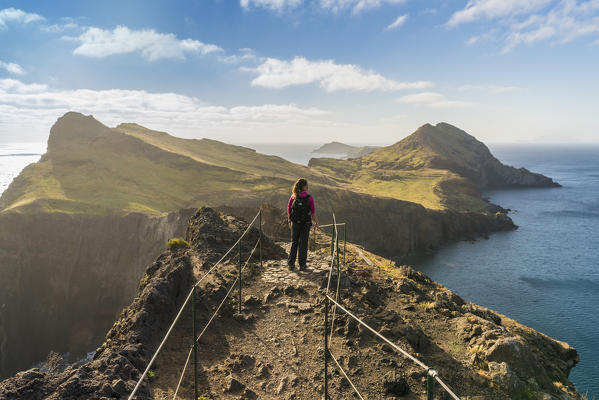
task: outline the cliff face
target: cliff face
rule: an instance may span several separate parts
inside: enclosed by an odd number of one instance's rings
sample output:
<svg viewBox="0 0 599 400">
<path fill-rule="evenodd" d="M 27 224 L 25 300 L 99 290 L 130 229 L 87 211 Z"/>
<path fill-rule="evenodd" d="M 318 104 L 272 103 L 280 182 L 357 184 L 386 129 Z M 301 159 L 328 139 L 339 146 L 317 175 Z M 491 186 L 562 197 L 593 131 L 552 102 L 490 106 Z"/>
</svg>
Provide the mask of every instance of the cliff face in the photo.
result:
<svg viewBox="0 0 599 400">
<path fill-rule="evenodd" d="M 45 359 L 50 349 L 61 353 L 70 352 L 74 356 L 82 356 L 97 344 L 122 307 L 130 302 L 138 285 L 139 278 L 149 262 L 165 248 L 168 239 L 184 234 L 191 210 L 183 210 L 160 217 L 135 213 L 98 216 L 93 215 L 52 213 L 22 214 L 10 213 L 0 214 L 0 367 L 0 377 L 5 377 L 17 370 L 30 367 L 34 362 Z"/>
<path fill-rule="evenodd" d="M 579 357 L 574 349 L 488 309 L 468 302 L 446 288 L 407 266 L 396 267 L 392 262 L 349 244 L 340 283 L 340 298 L 344 305 L 403 348 L 437 370 L 442 378 L 461 398 L 508 399 L 581 399 L 567 376 Z M 300 399 L 318 398 L 322 393 L 322 348 L 323 296 L 330 258 L 328 251 L 321 249 L 310 253 L 311 270 L 300 274 L 286 270 L 284 249 L 264 238 L 264 267 L 250 267 L 244 278 L 243 317 L 234 316 L 235 301 L 227 302 L 200 342 L 199 373 L 200 395 L 221 399 L 294 397 Z M 119 316 L 91 361 L 61 370 L 50 365 L 22 372 L 0 383 L 0 399 L 77 399 L 126 398 L 156 349 L 192 285 L 236 240 L 247 225 L 244 221 L 203 208 L 192 217 L 187 232 L 190 248 L 164 252 L 146 270 L 134 300 Z M 343 314 L 338 314 L 331 348 L 367 399 L 399 394 L 388 387 L 423 398 L 425 372 L 407 359 L 396 357 L 367 330 L 359 327 Z M 138 394 L 139 399 L 171 398 L 190 344 L 191 312 L 187 306 Z M 199 286 L 198 320 L 206 323 L 236 277 L 238 258 L 231 256 Z M 330 392 L 335 398 L 346 400 L 355 398 L 339 374 L 331 374 Z M 191 364 L 179 394 L 182 399 L 193 399 Z M 257 229 L 252 229 L 241 247 L 246 257 L 258 236 Z M 327 236 L 318 235 L 319 242 L 328 242 Z"/>
</svg>

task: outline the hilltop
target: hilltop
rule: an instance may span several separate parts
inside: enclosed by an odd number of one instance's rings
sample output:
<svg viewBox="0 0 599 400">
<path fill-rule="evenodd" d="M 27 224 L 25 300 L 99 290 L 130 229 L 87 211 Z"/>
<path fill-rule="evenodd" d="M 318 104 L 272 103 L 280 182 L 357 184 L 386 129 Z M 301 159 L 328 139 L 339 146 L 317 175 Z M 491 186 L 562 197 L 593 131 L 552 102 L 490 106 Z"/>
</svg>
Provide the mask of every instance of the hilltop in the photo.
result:
<svg viewBox="0 0 599 400">
<path fill-rule="evenodd" d="M 331 142 L 323 145 L 317 149 L 313 150 L 312 153 L 316 153 L 331 154 L 341 155 L 345 156 L 349 158 L 353 158 L 362 156 L 366 155 L 370 153 L 380 147 L 376 146 L 363 146 L 357 147 L 338 142 Z"/>
<path fill-rule="evenodd" d="M 342 160 L 327 158 L 315 158 L 310 160 L 309 165 L 312 169 L 351 183 L 355 190 L 379 196 L 387 196 L 398 199 L 419 203 L 430 209 L 449 209 L 459 211 L 481 211 L 488 208 L 488 204 L 481 198 L 480 191 L 489 189 L 533 187 L 555 187 L 560 186 L 549 178 L 529 171 L 523 168 L 518 169 L 504 165 L 494 157 L 484 144 L 465 132 L 447 123 L 440 123 L 436 125 L 426 124 L 404 139 L 390 146 L 377 149 L 366 155 L 352 160 Z"/>
<path fill-rule="evenodd" d="M 408 266 L 398 266 L 355 245 L 349 245 L 339 284 L 342 303 L 400 346 L 437 370 L 444 381 L 463 399 L 581 399 L 567 376 L 579 357 L 574 349 L 493 311 L 466 301 L 451 291 Z M 319 235 L 316 247 L 310 253 L 311 269 L 303 273 L 289 272 L 284 264 L 285 250 L 267 237 L 264 242 L 264 269 L 255 258 L 244 278 L 243 314 L 235 315 L 238 303 L 232 295 L 199 343 L 199 374 L 200 394 L 211 399 L 293 398 L 308 399 L 319 398 L 322 391 L 322 350 L 323 296 L 330 259 L 327 236 Z M 135 298 L 120 314 L 90 361 L 63 369 L 53 358 L 40 369 L 30 369 L 0 383 L 0 399 L 59 398 L 64 400 L 124 397 L 130 393 L 191 287 L 236 240 L 248 225 L 245 221 L 204 208 L 196 212 L 189 221 L 186 237 L 190 248 L 163 252 L 145 271 Z M 424 371 L 409 360 L 394 354 L 370 333 L 342 314 L 338 314 L 330 348 L 366 398 L 396 398 L 425 399 Z M 138 394 L 140 399 L 171 399 L 188 352 L 191 328 L 190 311 L 187 307 Z M 201 328 L 207 322 L 236 277 L 238 259 L 233 254 L 200 286 L 197 312 Z M 331 362 L 330 394 L 333 398 L 352 399 L 354 394 Z M 180 399 L 193 399 L 191 363 L 179 394 Z M 241 247 L 246 258 L 259 234 L 253 227 Z M 336 274 L 331 287 L 336 285 Z"/>
</svg>

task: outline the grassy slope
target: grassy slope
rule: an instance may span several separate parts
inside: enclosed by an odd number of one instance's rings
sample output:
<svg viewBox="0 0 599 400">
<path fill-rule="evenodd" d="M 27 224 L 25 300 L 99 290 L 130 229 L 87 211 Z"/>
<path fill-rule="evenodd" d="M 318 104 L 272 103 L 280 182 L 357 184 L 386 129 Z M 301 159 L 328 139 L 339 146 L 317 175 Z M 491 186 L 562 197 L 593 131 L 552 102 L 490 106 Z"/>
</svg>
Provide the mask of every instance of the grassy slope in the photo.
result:
<svg viewBox="0 0 599 400">
<path fill-rule="evenodd" d="M 310 168 L 289 162 L 279 157 L 260 154 L 251 149 L 207 139 L 181 139 L 134 124 L 122 124 L 112 130 L 92 118 L 75 113 L 68 113 L 57 121 L 51 132 L 47 153 L 40 161 L 25 168 L 0 198 L 0 212 L 38 210 L 96 214 L 111 211 L 131 211 L 162 213 L 181 208 L 228 203 L 235 205 L 250 199 L 260 201 L 286 195 L 292 183 L 299 175 L 308 178 L 314 188 L 343 189 L 414 202 L 431 209 L 481 210 L 485 205 L 471 182 L 454 171 L 475 165 L 476 152 L 467 146 L 470 136 L 448 124 L 425 125 L 407 138 L 391 146 L 378 149 L 366 156 L 351 160 L 314 159 Z M 467 164 L 443 168 L 437 167 L 451 162 Z"/>
<path fill-rule="evenodd" d="M 204 162 L 188 154 L 191 150 L 178 152 L 174 146 L 168 149 L 161 147 L 156 140 L 143 141 L 140 134 L 136 136 L 125 134 L 120 130 L 110 129 L 87 117 L 71 115 L 53 128 L 47 154 L 37 163 L 28 166 L 6 191 L 0 200 L 0 211 L 24 211 L 41 207 L 44 211 L 83 212 L 101 213 L 110 209 L 156 213 L 163 213 L 175 209 L 220 202 L 224 198 L 257 198 L 280 191 L 287 193 L 291 184 L 287 177 L 275 174 L 273 165 L 263 166 L 256 162 L 249 162 L 246 169 L 240 162 L 235 170 L 212 162 Z M 207 151 L 212 153 L 212 161 L 218 161 L 218 156 L 223 155 L 223 165 L 232 164 L 225 161 L 235 152 L 255 152 L 231 146 L 230 154 L 215 151 L 214 147 L 227 145 L 215 144 Z M 272 164 L 284 163 L 265 156 Z M 183 139 L 176 139 L 178 145 L 183 148 Z M 256 173 L 264 166 L 263 174 Z"/>
<path fill-rule="evenodd" d="M 310 165 L 315 169 L 352 183 L 357 190 L 366 193 L 419 203 L 430 209 L 451 209 L 463 211 L 481 211 L 486 205 L 473 184 L 455 171 L 459 171 L 463 168 L 475 168 L 478 155 L 475 148 L 470 147 L 468 138 L 454 131 L 463 132 L 446 124 L 428 125 L 423 126 L 411 135 L 396 144 L 378 149 L 363 157 L 352 160 L 320 159 L 312 159 Z M 450 166 L 450 161 L 456 163 L 458 167 Z M 439 168 L 440 165 L 451 167 L 451 169 Z"/>
</svg>

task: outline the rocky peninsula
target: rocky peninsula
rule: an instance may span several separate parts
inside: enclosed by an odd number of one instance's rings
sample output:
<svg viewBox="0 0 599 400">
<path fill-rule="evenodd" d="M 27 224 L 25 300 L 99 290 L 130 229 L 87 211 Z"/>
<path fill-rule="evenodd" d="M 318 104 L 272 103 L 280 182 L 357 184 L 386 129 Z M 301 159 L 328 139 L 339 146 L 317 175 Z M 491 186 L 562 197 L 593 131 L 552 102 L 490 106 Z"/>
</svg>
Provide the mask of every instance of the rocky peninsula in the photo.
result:
<svg viewBox="0 0 599 400">
<path fill-rule="evenodd" d="M 148 263 L 161 253 L 168 238 L 183 235 L 194 208 L 209 205 L 240 215 L 254 214 L 257 207 L 269 202 L 280 207 L 286 203 L 292 183 L 300 175 L 309 179 L 312 193 L 317 197 L 323 224 L 333 208 L 340 220 L 351 221 L 350 241 L 373 253 L 394 257 L 435 248 L 448 241 L 470 239 L 496 231 L 516 229 L 508 215 L 483 201 L 479 191 L 495 182 L 510 187 L 555 185 L 549 178 L 503 166 L 488 156 L 474 138 L 446 124 L 421 127 L 416 133 L 392 146 L 379 149 L 366 156 L 351 160 L 313 159 L 308 167 L 291 163 L 279 157 L 263 155 L 251 149 L 207 139 L 196 140 L 182 139 L 133 124 L 123 124 L 111 129 L 90 116 L 70 112 L 61 117 L 51 129 L 47 152 L 40 161 L 25 168 L 0 198 L 0 370 L 0 378 L 7 377 L 44 359 L 51 350 L 81 356 L 98 345 L 122 308 L 131 302 Z M 277 206 L 271 209 L 266 225 L 267 234 L 288 236 L 281 226 Z M 447 162 L 452 156 L 440 151 L 448 148 L 457 155 L 466 154 L 473 156 L 454 165 Z M 450 148 L 440 139 L 454 143 Z"/>
</svg>

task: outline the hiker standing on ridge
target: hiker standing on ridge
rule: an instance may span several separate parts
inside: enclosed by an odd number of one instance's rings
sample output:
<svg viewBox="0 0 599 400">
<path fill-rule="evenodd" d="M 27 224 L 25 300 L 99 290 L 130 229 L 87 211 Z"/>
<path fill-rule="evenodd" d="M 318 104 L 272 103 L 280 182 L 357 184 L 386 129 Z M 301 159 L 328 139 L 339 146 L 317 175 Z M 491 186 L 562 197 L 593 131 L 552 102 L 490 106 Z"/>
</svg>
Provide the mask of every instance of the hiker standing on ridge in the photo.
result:
<svg viewBox="0 0 599 400">
<path fill-rule="evenodd" d="M 306 179 L 301 178 L 296 181 L 293 187 L 291 196 L 289 200 L 287 209 L 289 226 L 291 230 L 292 242 L 288 260 L 288 265 L 290 269 L 294 268 L 297 255 L 299 263 L 299 269 L 303 271 L 306 268 L 308 245 L 310 230 L 313 221 L 316 228 L 318 228 L 318 220 L 315 212 L 314 201 L 313 197 L 308 194 L 308 183 Z"/>
</svg>

